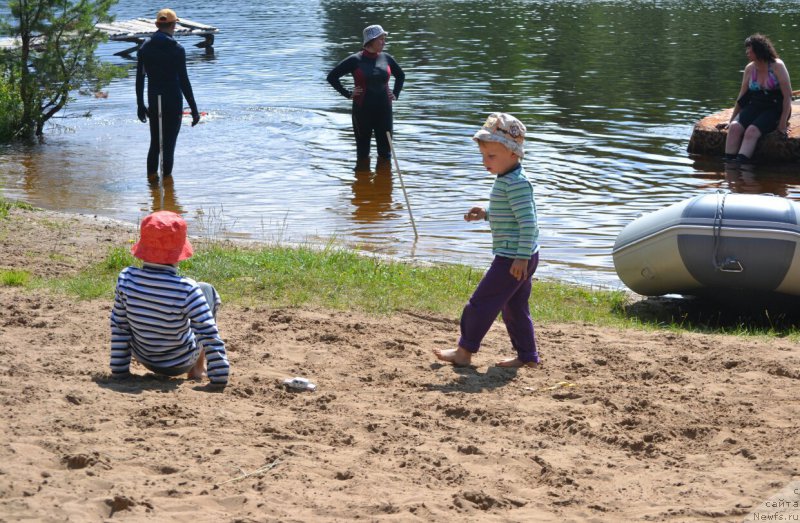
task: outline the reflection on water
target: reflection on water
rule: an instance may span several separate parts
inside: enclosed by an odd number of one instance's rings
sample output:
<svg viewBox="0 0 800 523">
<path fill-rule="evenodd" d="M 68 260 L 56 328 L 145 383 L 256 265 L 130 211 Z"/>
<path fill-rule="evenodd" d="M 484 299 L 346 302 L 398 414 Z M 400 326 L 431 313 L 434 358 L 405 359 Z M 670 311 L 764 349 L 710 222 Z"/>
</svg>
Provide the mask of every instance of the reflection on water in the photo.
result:
<svg viewBox="0 0 800 523">
<path fill-rule="evenodd" d="M 369 159 L 357 163 L 354 173 L 354 180 L 352 184 L 353 196 L 351 200 L 354 207 L 352 215 L 355 222 L 366 223 L 371 223 L 390 218 L 398 218 L 392 207 L 392 190 L 393 184 L 390 161 L 379 157 L 374 171 L 369 170 Z"/>
<path fill-rule="evenodd" d="M 463 222 L 464 208 L 486 204 L 493 179 L 483 169 L 477 148 L 470 138 L 490 111 L 503 110 L 517 115 L 529 129 L 525 169 L 535 186 L 542 250 L 538 275 L 619 287 L 610 254 L 618 231 L 639 215 L 706 191 L 767 192 L 799 199 L 797 167 L 728 167 L 716 158 L 690 158 L 685 151 L 695 121 L 732 105 L 741 80 L 743 38 L 756 31 L 768 33 L 791 72 L 800 66 L 800 3 L 771 0 L 747 0 L 659 2 L 631 0 L 479 2 L 475 0 L 369 2 L 354 0 L 290 0 L 256 3 L 239 0 L 177 0 L 172 6 L 183 17 L 220 27 L 213 53 L 193 47 L 196 39 L 184 38 L 190 76 L 200 111 L 207 112 L 199 125 L 180 130 L 173 176 L 164 183 L 164 207 L 186 215 L 195 234 L 211 228 L 225 236 L 296 241 L 335 238 L 368 249 L 402 257 L 483 265 L 491 259 L 488 226 Z M 133 62 L 113 55 L 128 44 L 110 42 L 100 47 L 101 58 L 132 68 L 128 76 L 109 85 L 107 98 L 81 97 L 49 128 L 46 146 L 0 148 L 0 185 L 4 195 L 50 209 L 92 213 L 133 221 L 161 206 L 160 194 L 146 178 L 145 161 L 149 139 L 148 127 L 136 119 Z M 324 76 L 338 61 L 359 48 L 362 28 L 380 22 L 389 32 L 387 48 L 407 72 L 406 86 L 395 106 L 394 145 L 420 236 L 415 242 L 404 198 L 390 168 L 352 169 L 355 155 L 348 102 L 328 87 Z M 115 6 L 118 20 L 152 15 L 153 5 L 143 0 L 128 0 Z"/>
<path fill-rule="evenodd" d="M 746 194 L 767 194 L 798 199 L 789 189 L 795 189 L 799 182 L 797 166 L 793 165 L 777 166 L 761 166 L 729 162 L 723 162 L 716 159 L 698 159 L 693 163 L 697 171 L 696 178 L 706 181 L 699 187 L 711 190 L 721 190 Z"/>
<path fill-rule="evenodd" d="M 788 184 L 797 182 L 796 180 L 786 177 L 768 176 L 761 174 L 751 165 L 725 165 L 724 169 L 726 182 L 729 190 L 736 193 L 755 194 L 772 194 L 778 196 L 786 197 L 789 193 Z"/>
<path fill-rule="evenodd" d="M 178 214 L 184 214 L 184 210 L 178 202 L 175 192 L 173 176 L 167 175 L 160 179 L 159 176 L 148 177 L 148 182 L 150 189 L 152 200 L 152 206 L 148 209 L 144 209 L 148 213 L 164 210 L 174 212 Z"/>
</svg>

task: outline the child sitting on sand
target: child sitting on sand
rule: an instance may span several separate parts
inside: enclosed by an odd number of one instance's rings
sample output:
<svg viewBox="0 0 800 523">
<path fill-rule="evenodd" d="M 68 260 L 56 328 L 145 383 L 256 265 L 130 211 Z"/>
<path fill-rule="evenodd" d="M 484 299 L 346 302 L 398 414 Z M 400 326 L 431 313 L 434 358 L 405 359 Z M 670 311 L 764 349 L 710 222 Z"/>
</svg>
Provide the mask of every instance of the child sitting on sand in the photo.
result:
<svg viewBox="0 0 800 523">
<path fill-rule="evenodd" d="M 186 222 L 177 214 L 167 211 L 159 211 L 145 217 L 141 224 L 140 240 L 131 248 L 132 254 L 144 262 L 142 268 L 131 266 L 122 270 L 118 277 L 113 308 L 111 314 L 111 374 L 117 378 L 127 377 L 132 356 L 149 370 L 159 375 L 176 376 L 186 373 L 190 379 L 201 379 L 206 373 L 212 384 L 225 386 L 228 382 L 229 366 L 224 344 L 220 338 L 215 320 L 216 312 L 221 302 L 214 286 L 177 275 L 177 263 L 192 256 L 194 250 L 188 240 Z"/>
<path fill-rule="evenodd" d="M 434 350 L 437 358 L 457 366 L 469 366 L 473 354 L 477 352 L 484 337 L 500 312 L 518 356 L 496 363 L 500 367 L 536 367 L 540 361 L 536 346 L 534 330 L 528 303 L 532 285 L 531 281 L 538 264 L 538 229 L 532 185 L 525 175 L 519 160 L 524 156 L 525 127 L 517 118 L 505 113 L 492 113 L 473 138 L 478 143 L 485 168 L 496 177 L 491 191 L 489 208 L 474 207 L 463 217 L 466 221 L 489 220 L 492 237 L 494 259 L 463 311 L 460 323 L 461 336 L 456 349 Z"/>
</svg>

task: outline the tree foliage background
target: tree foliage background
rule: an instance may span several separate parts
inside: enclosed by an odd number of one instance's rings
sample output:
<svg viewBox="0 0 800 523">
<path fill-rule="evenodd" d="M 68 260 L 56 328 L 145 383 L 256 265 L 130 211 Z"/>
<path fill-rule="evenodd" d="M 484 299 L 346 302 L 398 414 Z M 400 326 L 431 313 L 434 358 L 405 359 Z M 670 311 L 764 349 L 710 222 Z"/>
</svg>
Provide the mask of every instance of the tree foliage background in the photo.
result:
<svg viewBox="0 0 800 523">
<path fill-rule="evenodd" d="M 0 111 L 0 127 L 0 138 L 32 139 L 43 134 L 44 123 L 62 110 L 70 100 L 70 93 L 82 88 L 96 91 L 116 77 L 124 74 L 123 69 L 100 61 L 95 55 L 96 47 L 107 37 L 94 27 L 96 23 L 113 21 L 109 11 L 117 0 L 9 0 L 8 14 L 0 20 L 0 32 L 16 39 L 18 44 L 0 53 Z"/>
</svg>

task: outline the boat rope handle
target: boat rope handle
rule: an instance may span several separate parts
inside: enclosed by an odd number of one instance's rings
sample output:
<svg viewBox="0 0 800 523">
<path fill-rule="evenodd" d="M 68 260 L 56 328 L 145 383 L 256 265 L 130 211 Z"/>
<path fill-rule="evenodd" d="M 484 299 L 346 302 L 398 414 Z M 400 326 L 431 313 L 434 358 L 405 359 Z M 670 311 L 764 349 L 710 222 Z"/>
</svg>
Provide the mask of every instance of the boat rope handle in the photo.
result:
<svg viewBox="0 0 800 523">
<path fill-rule="evenodd" d="M 721 239 L 725 201 L 728 193 L 717 190 L 717 206 L 712 227 L 713 243 L 712 263 L 715 269 L 722 272 L 734 272 L 736 273 L 743 272 L 744 269 L 741 262 L 732 257 L 727 257 L 721 263 L 719 260 L 719 250 Z"/>
<path fill-rule="evenodd" d="M 718 260 L 718 252 L 720 241 L 722 222 L 724 209 L 724 205 L 727 194 L 717 190 L 716 197 L 717 195 L 717 203 L 714 217 L 712 225 L 713 246 L 712 257 L 712 265 L 718 270 L 720 269 L 721 265 Z"/>
</svg>

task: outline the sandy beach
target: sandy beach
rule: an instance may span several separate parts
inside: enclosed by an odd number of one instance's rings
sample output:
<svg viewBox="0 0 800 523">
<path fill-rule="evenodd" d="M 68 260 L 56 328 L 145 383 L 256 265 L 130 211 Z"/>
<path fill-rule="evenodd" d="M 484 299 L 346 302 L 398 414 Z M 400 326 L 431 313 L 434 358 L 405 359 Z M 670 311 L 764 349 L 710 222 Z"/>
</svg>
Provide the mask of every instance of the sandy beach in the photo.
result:
<svg viewBox="0 0 800 523">
<path fill-rule="evenodd" d="M 366 521 L 740 521 L 800 475 L 800 430 L 797 425 L 800 367 L 797 346 L 789 340 L 611 329 L 588 324 L 536 323 L 543 364 L 541 369 L 499 369 L 491 365 L 512 353 L 502 324 L 496 323 L 471 369 L 454 369 L 435 360 L 432 349 L 453 347 L 459 328 L 455 319 L 408 312 L 385 316 L 304 308 L 246 308 L 224 303 L 217 320 L 232 364 L 231 384 L 221 393 L 207 390 L 200 382 L 156 377 L 134 364 L 134 379 L 120 383 L 109 378 L 109 300 L 77 301 L 43 291 L 0 286 L 0 396 L 3 407 L 0 448 L 0 521 L 175 521 L 179 522 Z M 92 217 L 14 209 L 0 224 L 0 269 L 24 269 L 36 275 L 65 275 L 84 269 L 114 245 L 126 245 L 137 236 L 135 227 Z M 280 383 L 293 375 L 306 377 L 318 385 L 315 392 L 289 392 Z"/>
</svg>

